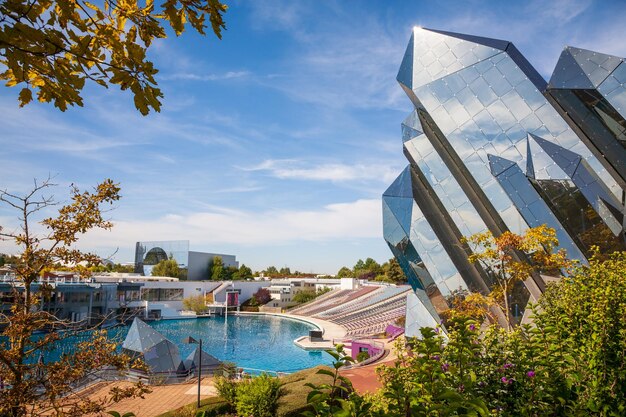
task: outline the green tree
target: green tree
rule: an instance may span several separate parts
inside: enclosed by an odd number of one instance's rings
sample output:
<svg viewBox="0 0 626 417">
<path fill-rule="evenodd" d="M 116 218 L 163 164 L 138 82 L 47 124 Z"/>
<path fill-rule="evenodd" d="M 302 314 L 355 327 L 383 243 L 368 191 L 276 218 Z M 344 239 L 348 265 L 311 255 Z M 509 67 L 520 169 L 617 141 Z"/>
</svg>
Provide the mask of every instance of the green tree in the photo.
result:
<svg viewBox="0 0 626 417">
<path fill-rule="evenodd" d="M 273 266 L 269 266 L 264 272 L 265 275 L 270 276 L 275 276 L 279 274 L 278 270 Z"/>
<path fill-rule="evenodd" d="M 197 314 L 200 314 L 206 312 L 208 308 L 206 305 L 206 301 L 204 295 L 197 295 L 195 296 L 191 296 L 183 299 L 183 307 L 187 310 L 193 311 Z"/>
<path fill-rule="evenodd" d="M 338 271 L 336 276 L 339 278 L 342 278 L 353 277 L 353 271 L 348 268 L 344 266 Z"/>
<path fill-rule="evenodd" d="M 287 276 L 291 275 L 291 271 L 289 267 L 284 267 L 279 270 L 279 274 L 283 276 Z"/>
<path fill-rule="evenodd" d="M 232 278 L 235 280 L 243 280 L 253 278 L 253 274 L 251 269 L 244 264 L 242 264 L 238 270 L 234 273 L 233 274 Z"/>
<path fill-rule="evenodd" d="M 117 85 L 123 90 L 129 90 L 133 93 L 135 107 L 145 116 L 151 108 L 159 112 L 163 95 L 155 80 L 156 68 L 147 58 L 147 51 L 155 38 L 165 38 L 168 24 L 177 36 L 183 33 L 188 23 L 199 33 L 204 35 L 208 20 L 215 35 L 221 39 L 221 32 L 224 27 L 223 15 L 228 7 L 216 0 L 165 0 L 158 6 L 147 0 L 143 6 L 136 0 L 91 2 L 84 0 L 69 1 L 63 0 L 12 0 L 0 2 L 0 61 L 6 69 L 0 76 L 7 86 L 20 86 L 19 102 L 22 107 L 32 100 L 34 90 L 40 102 L 53 102 L 56 107 L 63 111 L 69 106 L 84 104 L 80 93 L 88 80 L 102 86 Z"/>
<path fill-rule="evenodd" d="M 398 284 L 404 283 L 407 281 L 405 275 L 396 258 L 391 258 L 386 265 L 384 269 L 385 275 L 390 282 Z"/>
<path fill-rule="evenodd" d="M 209 273 L 210 271 L 210 279 L 214 281 L 227 280 L 229 276 L 228 268 L 224 264 L 222 258 L 219 256 L 215 256 L 210 264 Z"/>
<path fill-rule="evenodd" d="M 313 300 L 319 295 L 313 290 L 304 290 L 297 293 L 293 296 L 292 301 L 296 302 L 300 304 L 308 302 Z"/>
<path fill-rule="evenodd" d="M 181 269 L 175 259 L 170 259 L 161 261 L 152 268 L 151 275 L 154 276 L 171 277 L 176 278 L 180 278 L 181 274 Z"/>
<path fill-rule="evenodd" d="M 82 261 L 91 266 L 100 262 L 99 256 L 74 249 L 81 235 L 92 229 L 111 229 L 112 223 L 104 219 L 102 210 L 119 199 L 119 186 L 110 180 L 105 180 L 92 191 L 81 191 L 72 185 L 70 202 L 58 208 L 56 216 L 37 221 L 37 216 L 50 212 L 55 203 L 54 199 L 47 195 L 53 185 L 49 179 L 41 183 L 35 182 L 34 188 L 23 195 L 0 191 L 0 203 L 17 211 L 20 227 L 0 226 L 0 238 L 11 242 L 21 249 L 15 263 L 16 282 L 13 283 L 12 296 L 13 303 L 9 314 L 0 314 L 0 379 L 5 387 L 0 392 L 0 416 L 49 415 L 77 416 L 104 411 L 109 404 L 131 396 L 140 395 L 146 391 L 141 384 L 112 389 L 109 395 L 97 399 L 70 395 L 79 383 L 102 367 L 110 366 L 122 370 L 128 368 L 131 363 L 129 357 L 117 353 L 116 344 L 108 339 L 105 331 L 95 331 L 88 335 L 58 359 L 39 360 L 43 354 L 62 340 L 77 335 L 72 324 L 58 319 L 43 308 L 42 303 L 49 301 L 54 289 L 48 285 L 35 285 L 38 278 L 57 263 L 77 265 L 74 269 L 85 276 L 90 274 L 89 269 L 78 266 Z M 45 332 L 43 336 L 36 334 Z"/>
</svg>

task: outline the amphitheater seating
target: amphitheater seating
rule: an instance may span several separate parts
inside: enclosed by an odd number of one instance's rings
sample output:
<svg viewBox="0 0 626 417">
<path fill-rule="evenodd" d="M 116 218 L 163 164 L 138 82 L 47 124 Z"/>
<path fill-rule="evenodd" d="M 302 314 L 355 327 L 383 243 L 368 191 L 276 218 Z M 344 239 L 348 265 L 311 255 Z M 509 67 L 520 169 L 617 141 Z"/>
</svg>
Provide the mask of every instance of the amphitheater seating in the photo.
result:
<svg viewBox="0 0 626 417">
<path fill-rule="evenodd" d="M 347 331 L 347 336 L 357 336 L 362 337 L 382 333 L 388 325 L 393 323 L 399 318 L 405 316 L 406 304 L 406 295 L 412 289 L 408 286 L 382 285 L 369 285 L 353 290 L 334 290 L 305 305 L 299 307 L 289 312 L 295 314 L 318 318 L 330 321 L 343 326 Z"/>
</svg>

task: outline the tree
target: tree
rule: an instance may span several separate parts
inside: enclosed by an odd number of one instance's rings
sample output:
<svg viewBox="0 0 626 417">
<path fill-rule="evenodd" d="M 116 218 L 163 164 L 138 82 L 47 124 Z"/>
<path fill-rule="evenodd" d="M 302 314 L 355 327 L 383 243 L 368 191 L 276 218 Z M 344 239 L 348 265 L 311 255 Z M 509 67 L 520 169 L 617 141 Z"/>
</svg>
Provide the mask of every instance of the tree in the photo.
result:
<svg viewBox="0 0 626 417">
<path fill-rule="evenodd" d="M 0 416 L 46 415 L 76 416 L 104 411 L 108 403 L 146 392 L 141 384 L 111 390 L 108 396 L 96 400 L 69 396 L 80 381 L 107 365 L 126 370 L 131 364 L 130 358 L 116 353 L 116 344 L 108 339 L 105 331 L 92 331 L 58 360 L 41 360 L 45 352 L 53 348 L 59 341 L 76 335 L 76 328 L 70 323 L 62 321 L 44 309 L 42 304 L 52 296 L 54 288 L 47 284 L 34 285 L 39 277 L 56 263 L 71 264 L 82 274 L 89 274 L 88 268 L 78 266 L 81 261 L 93 266 L 101 261 L 98 256 L 76 250 L 75 245 L 81 235 L 92 229 L 110 229 L 113 225 L 103 217 L 103 206 L 110 205 L 119 199 L 119 186 L 110 180 L 105 180 L 92 191 L 82 192 L 72 185 L 70 202 L 60 207 L 56 216 L 43 219 L 39 223 L 44 231 L 37 233 L 36 217 L 50 210 L 56 204 L 53 198 L 45 195 L 53 185 L 49 179 L 41 183 L 35 182 L 33 189 L 24 195 L 0 191 L 0 203 L 18 212 L 20 228 L 0 227 L 0 238 L 21 248 L 14 266 L 16 279 L 12 288 L 12 304 L 9 314 L 0 314 L 0 376 L 5 388 L 0 391 Z M 34 335 L 45 331 L 44 335 Z"/>
<path fill-rule="evenodd" d="M 353 275 L 353 271 L 348 268 L 344 266 L 337 272 L 337 277 L 339 278 L 343 278 L 352 277 Z"/>
<path fill-rule="evenodd" d="M 268 289 L 266 288 L 260 288 L 252 295 L 253 303 L 256 305 L 264 305 L 268 303 L 271 299 L 271 295 Z"/>
<path fill-rule="evenodd" d="M 252 278 L 253 276 L 252 270 L 244 264 L 242 264 L 239 269 L 235 272 L 233 273 L 232 278 L 232 279 L 237 280 L 243 280 Z"/>
<path fill-rule="evenodd" d="M 318 294 L 313 290 L 304 290 L 297 293 L 293 296 L 292 301 L 302 304 L 313 300 L 317 297 Z"/>
<path fill-rule="evenodd" d="M 279 274 L 283 276 L 287 276 L 291 275 L 291 272 L 289 267 L 284 267 L 280 269 Z"/>
<path fill-rule="evenodd" d="M 264 271 L 265 275 L 272 276 L 278 275 L 279 272 L 278 271 L 275 266 L 270 266 Z"/>
<path fill-rule="evenodd" d="M 224 270 L 224 266 L 222 258 L 218 256 L 215 256 L 209 265 L 209 269 L 210 279 L 214 281 L 221 281 L 225 274 Z"/>
<path fill-rule="evenodd" d="M 181 274 L 181 270 L 176 260 L 174 259 L 169 259 L 161 261 L 152 268 L 151 275 L 154 276 L 171 277 L 176 278 L 180 278 Z"/>
<path fill-rule="evenodd" d="M 405 275 L 396 258 L 392 258 L 385 264 L 386 268 L 383 268 L 388 281 L 397 284 L 403 283 L 407 281 Z"/>
<path fill-rule="evenodd" d="M 36 90 L 38 100 L 44 102 L 54 102 L 55 106 L 64 112 L 68 106 L 83 105 L 81 92 L 87 80 L 102 86 L 117 85 L 123 90 L 130 89 L 134 96 L 135 107 L 145 116 L 151 108 L 159 112 L 163 95 L 154 77 L 158 71 L 145 55 L 155 39 L 166 37 L 166 28 L 168 24 L 177 36 L 183 33 L 188 22 L 198 33 L 205 35 L 207 17 L 215 34 L 221 40 L 221 32 L 225 27 L 223 15 L 228 7 L 217 0 L 166 0 L 158 7 L 150 0 L 142 7 L 137 0 L 122 1 L 106 0 L 94 4 L 85 0 L 70 1 L 62 0 L 13 0 L 0 2 L 0 61 L 7 69 L 0 76 L 7 86 L 22 86 L 19 96 L 20 107 L 32 101 L 32 90 Z"/>
<path fill-rule="evenodd" d="M 469 257 L 470 262 L 480 263 L 494 282 L 493 287 L 489 296 L 504 311 L 507 328 L 511 330 L 511 310 L 509 304 L 509 297 L 516 285 L 529 278 L 534 273 L 540 273 L 559 276 L 561 270 L 571 267 L 572 263 L 568 260 L 564 250 L 554 251 L 558 244 L 555 230 L 544 225 L 527 229 L 523 235 L 518 235 L 508 231 L 495 238 L 490 232 L 479 233 L 462 239 L 469 244 L 473 252 Z"/>
<path fill-rule="evenodd" d="M 201 295 L 191 296 L 183 299 L 183 307 L 187 310 L 193 311 L 197 314 L 200 314 L 206 312 L 208 308 L 206 305 L 206 301 L 205 296 Z"/>
</svg>

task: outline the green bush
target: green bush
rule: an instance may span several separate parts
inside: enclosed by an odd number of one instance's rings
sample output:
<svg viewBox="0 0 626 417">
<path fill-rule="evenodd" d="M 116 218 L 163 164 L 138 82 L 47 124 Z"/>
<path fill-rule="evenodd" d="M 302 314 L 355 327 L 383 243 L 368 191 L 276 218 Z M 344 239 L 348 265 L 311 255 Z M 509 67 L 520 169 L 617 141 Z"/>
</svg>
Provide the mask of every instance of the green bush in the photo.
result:
<svg viewBox="0 0 626 417">
<path fill-rule="evenodd" d="M 281 385 L 278 379 L 265 374 L 263 374 L 257 377 L 237 383 L 236 396 L 236 408 L 238 415 L 244 416 L 263 417 L 271 417 L 275 416 L 278 405 L 278 400 L 281 395 Z"/>
<path fill-rule="evenodd" d="M 494 325 L 481 334 L 479 323 L 467 317 L 454 317 L 448 321 L 445 337 L 442 329 L 421 328 L 421 339 L 407 340 L 407 346 L 397 341 L 398 356 L 392 366 L 381 366 L 378 371 L 383 386 L 375 396 L 362 397 L 353 393 L 347 399 L 337 400 L 343 415 L 404 417 L 411 416 L 625 416 L 626 409 L 626 251 L 606 257 L 594 256 L 588 266 L 578 267 L 557 283 L 551 284 L 533 309 L 534 325 L 514 328 L 510 331 Z M 313 390 L 308 402 L 316 409 L 315 417 L 333 415 L 330 407 L 321 407 L 322 392 Z"/>
<path fill-rule="evenodd" d="M 357 354 L 356 361 L 360 363 L 370 358 L 368 351 L 362 351 Z"/>
<path fill-rule="evenodd" d="M 233 409 L 236 405 L 237 389 L 237 383 L 227 378 L 221 377 L 216 377 L 214 383 L 216 389 L 219 396 L 225 400 Z"/>
</svg>

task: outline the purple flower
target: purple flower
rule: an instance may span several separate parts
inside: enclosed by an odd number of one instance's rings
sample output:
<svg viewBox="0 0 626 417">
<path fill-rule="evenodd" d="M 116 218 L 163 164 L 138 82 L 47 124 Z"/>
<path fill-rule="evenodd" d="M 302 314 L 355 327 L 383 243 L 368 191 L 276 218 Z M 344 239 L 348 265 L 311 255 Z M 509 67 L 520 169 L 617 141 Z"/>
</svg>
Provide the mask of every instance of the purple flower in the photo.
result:
<svg viewBox="0 0 626 417">
<path fill-rule="evenodd" d="M 441 365 L 442 370 L 445 372 L 447 372 L 449 368 L 449 364 L 447 363 L 445 363 Z"/>
<path fill-rule="evenodd" d="M 469 327 L 470 331 L 475 331 L 476 327 L 474 324 L 471 324 Z"/>
<path fill-rule="evenodd" d="M 535 372 L 533 370 L 529 370 L 531 371 L 528 371 L 526 375 L 530 378 L 536 377 L 535 376 Z"/>
<path fill-rule="evenodd" d="M 502 383 L 507 384 L 508 384 L 512 381 L 506 377 L 502 377 L 501 379 Z"/>
<path fill-rule="evenodd" d="M 458 389 L 460 392 L 464 392 L 465 391 L 465 387 L 462 383 L 461 385 L 459 385 Z"/>
<path fill-rule="evenodd" d="M 434 332 L 437 334 L 439 334 L 440 329 L 438 327 L 434 329 Z"/>
<path fill-rule="evenodd" d="M 510 363 L 507 363 L 503 365 L 504 370 L 505 369 L 509 369 L 513 367 L 514 365 Z"/>
<path fill-rule="evenodd" d="M 486 385 L 484 381 L 479 381 L 478 384 L 478 386 L 483 387 Z"/>
<path fill-rule="evenodd" d="M 440 360 L 440 356 L 438 355 L 434 355 L 430 357 L 432 358 L 431 359 L 438 361 Z"/>
</svg>

